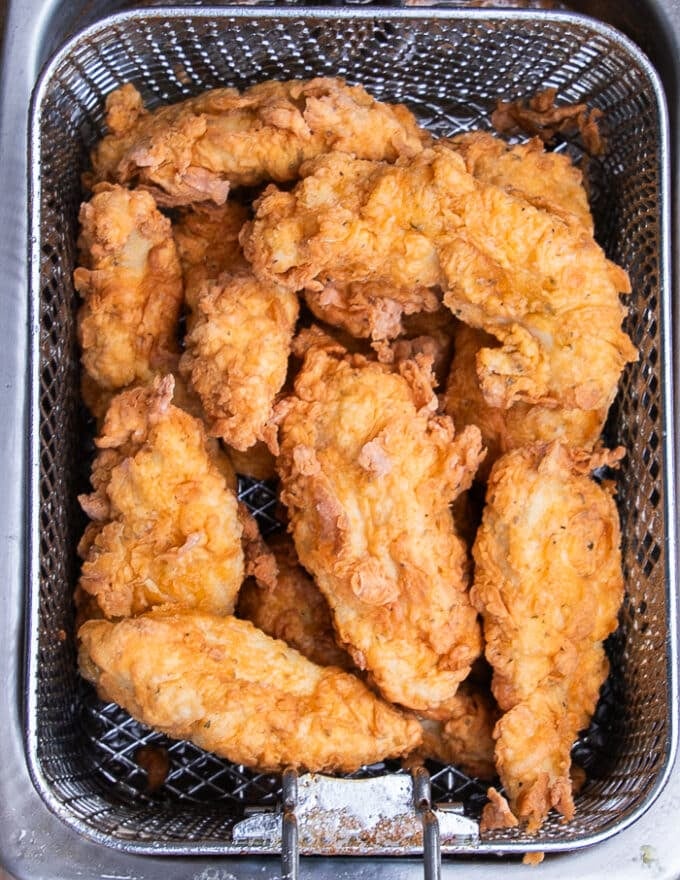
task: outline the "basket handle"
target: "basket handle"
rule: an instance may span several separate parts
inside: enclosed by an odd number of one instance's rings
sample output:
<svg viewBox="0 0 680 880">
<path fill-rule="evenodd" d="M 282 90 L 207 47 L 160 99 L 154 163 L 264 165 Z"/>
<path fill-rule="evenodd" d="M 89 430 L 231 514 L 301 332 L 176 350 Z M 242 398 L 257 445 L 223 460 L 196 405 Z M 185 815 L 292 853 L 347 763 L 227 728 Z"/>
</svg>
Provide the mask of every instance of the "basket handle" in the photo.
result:
<svg viewBox="0 0 680 880">
<path fill-rule="evenodd" d="M 267 812 L 259 811 L 238 823 L 233 830 L 233 840 L 246 846 L 257 842 L 258 846 L 280 854 L 283 880 L 298 880 L 300 853 L 359 855 L 422 854 L 425 880 L 439 880 L 441 872 L 441 847 L 444 843 L 450 851 L 471 852 L 479 843 L 479 831 L 477 822 L 464 816 L 460 804 L 437 805 L 432 803 L 429 773 L 423 768 L 417 768 L 413 775 L 389 774 L 367 779 L 343 779 L 314 774 L 299 775 L 293 770 L 284 771 L 281 807 Z"/>
</svg>

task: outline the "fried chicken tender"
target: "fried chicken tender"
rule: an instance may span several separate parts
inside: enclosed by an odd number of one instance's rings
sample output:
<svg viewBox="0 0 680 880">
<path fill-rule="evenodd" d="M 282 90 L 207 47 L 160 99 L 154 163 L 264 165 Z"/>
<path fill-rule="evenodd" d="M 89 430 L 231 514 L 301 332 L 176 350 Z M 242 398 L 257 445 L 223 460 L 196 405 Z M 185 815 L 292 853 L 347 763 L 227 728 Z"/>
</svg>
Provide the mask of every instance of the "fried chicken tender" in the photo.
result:
<svg viewBox="0 0 680 880">
<path fill-rule="evenodd" d="M 491 695 L 465 681 L 460 685 L 450 717 L 441 721 L 422 719 L 423 743 L 416 753 L 420 758 L 428 758 L 456 766 L 469 776 L 489 780 L 495 778 L 494 747 L 493 732 L 499 713 Z"/>
<path fill-rule="evenodd" d="M 200 399 L 188 386 L 179 372 L 179 354 L 173 360 L 174 365 L 167 375 L 173 376 L 174 388 L 172 400 L 173 405 L 183 410 L 195 418 L 205 422 L 205 416 Z M 81 387 L 84 400 L 90 411 L 95 418 L 98 432 L 102 431 L 106 414 L 112 401 L 120 392 L 104 391 L 84 375 Z M 224 477 L 229 488 L 236 492 L 238 487 L 238 483 L 234 461 L 233 450 L 223 449 L 218 439 L 208 437 L 205 444 L 209 455 Z M 136 382 L 122 390 L 126 390 L 152 385 L 152 380 L 141 383 Z M 270 477 L 275 472 L 272 462 Z"/>
<path fill-rule="evenodd" d="M 158 210 L 149 193 L 129 191 L 119 186 L 103 185 L 80 209 L 81 234 L 78 241 L 81 265 L 74 271 L 74 284 L 84 301 L 78 312 L 78 336 L 82 352 L 83 378 L 86 402 L 97 408 L 98 396 L 119 390 L 135 382 L 146 381 L 169 368 L 178 351 L 178 328 L 182 297 L 181 271 L 169 221 Z"/>
<path fill-rule="evenodd" d="M 291 765 L 313 771 L 353 772 L 365 764 L 406 753 L 417 745 L 421 735 L 418 723 L 376 697 L 356 677 L 335 667 L 318 667 L 281 641 L 272 639 L 246 621 L 183 609 L 165 608 L 118 622 L 90 621 L 80 629 L 79 667 L 83 677 L 94 683 L 101 698 L 117 702 L 137 720 L 176 739 L 186 739 L 237 764 L 245 764 L 263 771 L 276 771 Z"/>
<path fill-rule="evenodd" d="M 483 395 L 490 405 L 507 408 L 517 401 L 591 410 L 609 407 L 624 365 L 638 356 L 621 325 L 625 312 L 618 295 L 630 291 L 627 273 L 606 259 L 602 251 L 584 228 L 530 202 L 519 193 L 478 179 L 468 172 L 463 157 L 443 142 L 393 166 L 337 154 L 322 157 L 303 167 L 304 179 L 289 193 L 270 186 L 256 204 L 256 218 L 241 231 L 243 249 L 259 277 L 291 288 L 322 288 L 330 276 L 337 281 L 371 281 L 400 286 L 442 286 L 445 304 L 464 322 L 487 331 L 500 340 L 501 347 L 479 351 L 478 372 Z"/>
<path fill-rule="evenodd" d="M 439 308 L 440 302 L 436 292 L 425 287 L 403 288 L 390 287 L 378 282 L 362 281 L 335 284 L 328 281 L 321 290 L 308 289 L 303 292 L 306 303 L 314 315 L 320 320 L 342 328 L 355 337 L 379 340 L 393 339 L 404 332 L 403 316 L 424 311 L 433 312 Z"/>
<path fill-rule="evenodd" d="M 250 271 L 244 270 L 233 274 L 224 274 L 213 284 L 204 289 L 197 302 L 193 326 L 185 340 L 186 350 L 180 361 L 180 370 L 201 399 L 210 435 L 222 438 L 231 446 L 243 452 L 261 439 L 271 444 L 274 428 L 269 425 L 274 400 L 286 378 L 291 347 L 299 306 L 296 294 L 276 286 L 258 281 Z"/>
<path fill-rule="evenodd" d="M 232 200 L 228 200 L 222 205 L 199 204 L 182 210 L 177 221 L 172 226 L 175 241 L 182 268 L 185 301 L 192 313 L 196 310 L 200 293 L 208 283 L 213 282 L 226 271 L 232 272 L 245 268 L 247 264 L 243 256 L 239 240 L 239 234 L 250 213 L 248 208 Z M 191 324 L 191 315 L 187 318 Z"/>
<path fill-rule="evenodd" d="M 474 545 L 475 575 L 471 598 L 483 617 L 487 659 L 493 668 L 492 691 L 503 714 L 494 731 L 496 764 L 513 813 L 532 833 L 539 829 L 551 807 L 555 807 L 569 820 L 575 812 L 569 774 L 571 748 L 579 731 L 588 725 L 609 667 L 602 642 L 615 629 L 623 592 L 618 514 L 610 487 L 590 479 L 589 470 L 620 460 L 622 450 L 606 450 L 590 455 L 555 442 L 517 449 L 498 459 L 491 473 L 483 519 Z M 483 820 L 485 828 L 493 824 L 492 807 Z"/>
<path fill-rule="evenodd" d="M 567 155 L 545 151 L 540 138 L 534 138 L 527 143 L 511 145 L 487 132 L 475 131 L 456 136 L 444 141 L 463 157 L 468 171 L 479 180 L 519 194 L 536 207 L 544 209 L 561 217 L 565 221 L 578 224 L 587 232 L 592 235 L 595 230 L 581 170 L 574 166 Z"/>
<path fill-rule="evenodd" d="M 102 613 L 108 617 L 120 617 L 139 613 L 154 605 L 176 602 L 221 614 L 233 612 L 237 593 L 245 574 L 241 543 L 242 529 L 234 493 L 229 488 L 213 448 L 207 444 L 202 423 L 171 403 L 174 382 L 170 376 L 155 380 L 152 385 L 122 392 L 110 404 L 101 434 L 95 441 L 99 451 L 93 464 L 91 481 L 94 491 L 78 499 L 91 520 L 77 549 L 84 561 L 78 588 L 96 599 Z"/>
<path fill-rule="evenodd" d="M 454 335 L 455 351 L 441 405 L 459 429 L 472 423 L 480 429 L 487 455 L 476 476 L 478 481 L 487 481 L 493 463 L 507 451 L 537 442 L 557 441 L 591 451 L 600 439 L 607 413 L 605 407 L 598 410 L 568 409 L 538 404 L 515 403 L 508 409 L 489 406 L 484 398 L 477 375 L 477 354 L 481 349 L 498 347 L 497 341 L 483 331 L 458 323 Z"/>
<path fill-rule="evenodd" d="M 342 153 L 328 154 L 302 166 L 303 179 L 288 193 L 270 185 L 255 203 L 255 219 L 243 227 L 241 239 L 245 254 L 258 276 L 293 290 L 322 290 L 328 282 L 369 282 L 403 290 L 435 287 L 442 279 L 436 248 L 437 237 L 444 235 L 446 222 L 442 215 L 443 185 L 437 178 L 435 156 L 462 166 L 463 160 L 450 150 L 438 148 L 437 152 L 427 149 L 405 164 L 398 161 L 395 165 L 359 159 Z"/>
<path fill-rule="evenodd" d="M 342 151 L 370 159 L 394 161 L 399 155 L 414 155 L 429 138 L 406 107 L 378 102 L 360 86 L 348 86 L 340 79 L 318 78 L 307 81 L 265 81 L 240 92 L 232 88 L 219 88 L 151 112 L 145 111 L 138 91 L 129 83 L 107 97 L 107 123 L 110 130 L 91 154 L 95 179 L 142 186 L 151 190 L 160 205 L 176 206 L 208 201 L 223 205 L 231 186 L 252 186 L 268 180 L 282 182 L 296 179 L 302 162 L 329 151 Z"/>
<path fill-rule="evenodd" d="M 478 430 L 470 427 L 456 436 L 450 419 L 435 415 L 437 403 L 428 366 L 414 361 L 401 362 L 398 372 L 357 355 L 351 356 L 331 347 L 310 348 L 295 382 L 295 393 L 278 406 L 280 454 L 276 462 L 282 482 L 281 499 L 288 508 L 291 529 L 301 563 L 313 576 L 330 605 L 337 635 L 359 668 L 366 669 L 385 698 L 433 717 L 445 718 L 455 704 L 455 691 L 481 649 L 479 627 L 468 597 L 468 563 L 464 544 L 455 533 L 449 503 L 469 486 L 482 454 Z"/>
<path fill-rule="evenodd" d="M 349 655 L 339 647 L 335 639 L 330 610 L 327 602 L 310 576 L 300 564 L 291 538 L 283 532 L 268 539 L 267 543 L 273 554 L 278 569 L 272 584 L 260 583 L 255 579 L 246 582 L 240 591 L 237 609 L 238 616 L 250 620 L 253 624 L 273 638 L 281 639 L 313 662 L 321 666 L 336 666 L 350 670 L 353 665 Z"/>
</svg>

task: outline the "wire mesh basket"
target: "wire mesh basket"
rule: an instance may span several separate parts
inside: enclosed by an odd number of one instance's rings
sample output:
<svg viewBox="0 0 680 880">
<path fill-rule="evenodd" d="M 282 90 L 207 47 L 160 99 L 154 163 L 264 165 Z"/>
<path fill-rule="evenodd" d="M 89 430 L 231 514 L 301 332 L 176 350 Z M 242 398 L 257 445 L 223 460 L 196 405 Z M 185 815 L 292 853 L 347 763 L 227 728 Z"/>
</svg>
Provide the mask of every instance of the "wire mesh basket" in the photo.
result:
<svg viewBox="0 0 680 880">
<path fill-rule="evenodd" d="M 633 287 L 626 329 L 641 352 L 639 362 L 627 368 L 607 429 L 607 442 L 629 450 L 618 481 L 626 588 L 618 632 L 608 642 L 612 671 L 591 727 L 575 745 L 575 756 L 589 777 L 578 797 L 576 819 L 566 824 L 551 815 L 536 838 L 518 829 L 440 838 L 443 853 L 572 849 L 611 835 L 644 811 L 662 785 L 675 747 L 673 565 L 675 546 L 671 491 L 666 132 L 663 97 L 653 70 L 635 47 L 609 28 L 575 15 L 546 13 L 360 8 L 322 10 L 269 8 L 157 9 L 118 14 L 76 36 L 51 62 L 35 91 L 32 113 L 32 328 L 33 368 L 30 613 L 28 640 L 26 733 L 33 779 L 48 805 L 70 825 L 101 842 L 135 852 L 196 854 L 277 851 L 281 837 L 238 833 L 254 816 L 293 810 L 280 776 L 259 774 L 206 753 L 190 743 L 170 741 L 138 724 L 116 706 L 102 704 L 77 675 L 72 598 L 79 567 L 75 549 L 85 523 L 75 497 L 87 487 L 92 434 L 79 401 L 79 362 L 75 330 L 76 299 L 72 284 L 82 177 L 91 145 L 103 134 L 104 98 L 113 88 L 132 80 L 151 107 L 224 84 L 241 88 L 265 79 L 337 75 L 366 86 L 376 98 L 407 103 L 424 126 L 439 135 L 487 127 L 496 100 L 529 96 L 547 87 L 557 87 L 561 101 L 584 102 L 601 110 L 607 154 L 586 164 L 598 239 L 610 257 L 630 270 Z M 433 805 L 441 820 L 457 803 L 474 827 L 484 800 L 485 786 L 453 767 L 431 764 L 426 806 Z M 313 852 L 411 852 L 405 836 L 388 841 L 366 833 L 354 849 L 335 838 L 316 834 L 302 849 Z M 276 528 L 276 494 L 270 485 L 242 479 L 240 493 L 267 531 Z M 169 768 L 163 785 L 150 791 L 138 750 L 149 744 L 166 750 Z M 381 798 L 374 782 L 404 775 L 396 763 L 366 767 L 355 778 L 371 781 L 371 797 Z M 578 142 L 565 139 L 558 146 L 581 158 Z"/>
</svg>

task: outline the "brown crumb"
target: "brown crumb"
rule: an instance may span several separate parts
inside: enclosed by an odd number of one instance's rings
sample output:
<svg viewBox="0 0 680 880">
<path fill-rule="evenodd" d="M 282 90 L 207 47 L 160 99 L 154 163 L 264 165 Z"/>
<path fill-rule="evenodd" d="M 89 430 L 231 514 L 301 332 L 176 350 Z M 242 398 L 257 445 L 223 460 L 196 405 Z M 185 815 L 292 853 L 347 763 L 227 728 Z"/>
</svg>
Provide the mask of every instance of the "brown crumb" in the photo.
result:
<svg viewBox="0 0 680 880">
<path fill-rule="evenodd" d="M 524 865 L 537 865 L 541 863 L 544 859 L 545 854 L 542 852 L 529 852 L 524 854 L 522 861 Z"/>
<path fill-rule="evenodd" d="M 191 78 L 189 74 L 184 66 L 180 64 L 175 67 L 174 70 L 175 75 L 179 83 L 183 85 L 189 85 L 191 82 Z"/>
<path fill-rule="evenodd" d="M 519 823 L 517 819 L 511 811 L 507 801 L 494 787 L 490 787 L 487 791 L 487 795 L 489 802 L 484 807 L 480 824 L 480 831 L 494 830 L 513 827 L 517 827 Z"/>
<path fill-rule="evenodd" d="M 162 786 L 168 775 L 170 768 L 170 760 L 168 752 L 164 747 L 150 745 L 141 747 L 135 751 L 135 761 L 147 774 L 147 789 L 151 792 L 155 791 Z"/>
<path fill-rule="evenodd" d="M 578 794 L 584 786 L 587 779 L 587 775 L 585 769 L 578 765 L 572 763 L 570 770 L 571 785 L 573 794 Z"/>
<path fill-rule="evenodd" d="M 59 629 L 57 632 L 57 639 L 62 643 L 66 641 L 67 637 L 67 635 L 64 629 Z"/>
<path fill-rule="evenodd" d="M 501 134 L 515 134 L 520 132 L 539 137 L 546 143 L 552 143 L 557 134 L 573 135 L 580 133 L 586 152 L 592 156 L 602 155 L 605 150 L 605 142 L 599 130 L 598 120 L 602 117 L 602 112 L 595 108 L 589 109 L 586 104 L 567 104 L 560 106 L 555 105 L 557 90 L 553 88 L 548 88 L 527 100 L 521 100 L 510 102 L 499 100 L 491 118 L 494 128 Z"/>
</svg>

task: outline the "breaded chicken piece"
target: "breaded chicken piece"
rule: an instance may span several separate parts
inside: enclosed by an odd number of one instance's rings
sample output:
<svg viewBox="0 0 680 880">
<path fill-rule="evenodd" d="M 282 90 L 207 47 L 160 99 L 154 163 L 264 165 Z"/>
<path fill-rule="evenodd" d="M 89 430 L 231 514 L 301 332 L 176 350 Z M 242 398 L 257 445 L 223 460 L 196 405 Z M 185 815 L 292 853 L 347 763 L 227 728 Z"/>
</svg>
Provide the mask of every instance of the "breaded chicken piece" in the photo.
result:
<svg viewBox="0 0 680 880">
<path fill-rule="evenodd" d="M 617 462 L 623 450 L 605 451 L 590 455 L 553 442 L 515 450 L 498 459 L 491 472 L 482 524 L 474 542 L 475 574 L 471 598 L 483 617 L 487 659 L 493 668 L 492 691 L 503 714 L 495 730 L 497 767 L 513 814 L 535 833 L 553 806 L 570 820 L 574 810 L 569 774 L 570 751 L 579 731 L 587 726 L 609 668 L 602 642 L 616 627 L 623 591 L 618 514 L 610 486 L 593 481 L 588 473 L 596 467 Z M 490 815 L 484 820 L 487 828 L 493 820 Z"/>
<path fill-rule="evenodd" d="M 149 112 L 144 109 L 138 91 L 129 83 L 107 97 L 107 123 L 110 130 L 91 154 L 94 179 L 142 186 L 153 191 L 159 204 L 175 206 L 207 201 L 223 205 L 231 186 L 252 186 L 268 180 L 282 182 L 296 179 L 302 162 L 329 151 L 341 151 L 371 159 L 392 161 L 401 155 L 415 155 L 429 139 L 405 106 L 377 102 L 360 86 L 348 86 L 340 79 L 318 78 L 307 81 L 265 81 L 240 92 L 231 88 L 213 89 L 190 99 Z"/>
<path fill-rule="evenodd" d="M 247 264 L 243 256 L 239 240 L 239 234 L 250 213 L 248 208 L 232 200 L 228 200 L 222 205 L 198 204 L 182 210 L 172 228 L 182 269 L 185 301 L 191 313 L 197 308 L 198 298 L 206 284 L 215 281 L 225 271 L 231 272 L 245 268 Z"/>
<path fill-rule="evenodd" d="M 317 319 L 342 328 L 355 337 L 379 340 L 392 339 L 404 332 L 402 316 L 420 312 L 434 312 L 439 308 L 440 300 L 435 291 L 426 287 L 398 288 L 371 281 L 336 283 L 328 281 L 321 290 L 308 289 L 303 292 L 306 303 Z"/>
<path fill-rule="evenodd" d="M 182 276 L 169 220 L 160 214 L 151 195 L 144 192 L 131 192 L 119 186 L 101 186 L 90 201 L 82 204 L 79 217 L 82 230 L 78 241 L 80 266 L 74 271 L 74 286 L 84 299 L 77 318 L 86 400 L 96 406 L 98 394 L 117 391 L 135 382 L 146 381 L 169 368 L 178 350 L 178 328 L 182 297 Z"/>
<path fill-rule="evenodd" d="M 540 403 L 568 409 L 607 410 L 613 401 L 624 365 L 637 359 L 637 351 L 621 326 L 626 313 L 618 294 L 631 292 L 627 273 L 606 259 L 601 249 L 585 231 L 499 188 L 476 183 L 463 198 L 463 233 L 450 238 L 439 254 L 447 282 L 444 301 L 463 322 L 485 330 L 501 341 L 501 347 L 481 349 L 477 356 L 477 371 L 484 397 L 489 405 L 508 408 L 517 402 Z"/>
<path fill-rule="evenodd" d="M 496 777 L 493 732 L 499 713 L 494 701 L 490 694 L 466 681 L 460 684 L 450 717 L 441 721 L 422 719 L 423 743 L 415 755 L 421 759 L 432 759 L 459 767 L 468 776 L 489 780 Z"/>
<path fill-rule="evenodd" d="M 477 474 L 476 480 L 487 481 L 493 463 L 507 451 L 537 442 L 558 441 L 591 451 L 600 439 L 607 413 L 605 408 L 597 410 L 569 409 L 546 405 L 517 402 L 507 409 L 490 406 L 483 396 L 477 374 L 477 354 L 481 349 L 498 347 L 498 341 L 483 331 L 458 323 L 454 335 L 455 350 L 441 407 L 453 420 L 458 429 L 470 424 L 476 425 L 480 429 L 487 455 Z"/>
<path fill-rule="evenodd" d="M 313 662 L 321 666 L 337 666 L 348 670 L 354 665 L 347 653 L 339 647 L 335 639 L 330 610 L 327 602 L 310 576 L 300 564 L 291 538 L 283 532 L 268 538 L 267 543 L 273 554 L 278 571 L 272 584 L 266 584 L 253 579 L 246 582 L 241 589 L 237 606 L 237 616 L 250 620 L 253 624 L 273 638 L 281 639 Z"/>
<path fill-rule="evenodd" d="M 582 173 L 565 154 L 545 151 L 541 138 L 534 138 L 526 143 L 513 145 L 487 132 L 475 131 L 456 136 L 444 141 L 464 158 L 467 170 L 477 179 L 498 186 L 522 196 L 534 206 L 558 215 L 565 221 L 578 224 L 589 234 L 593 234 L 594 226 Z"/>
<path fill-rule="evenodd" d="M 152 385 L 122 392 L 110 404 L 101 434 L 95 442 L 99 450 L 93 464 L 91 480 L 94 491 L 79 498 L 82 507 L 91 520 L 77 549 L 84 561 L 78 588 L 95 597 L 104 615 L 115 618 L 139 613 L 154 605 L 175 602 L 217 613 L 232 613 L 244 573 L 241 522 L 238 515 L 236 497 L 227 484 L 200 422 L 171 403 L 174 383 L 171 376 L 155 380 Z"/>
<path fill-rule="evenodd" d="M 186 350 L 180 361 L 180 370 L 201 400 L 206 417 L 209 435 L 223 438 L 230 446 L 242 451 L 262 440 L 271 444 L 274 429 L 269 425 L 274 399 L 284 384 L 299 305 L 296 293 L 258 281 L 250 271 L 244 270 L 233 274 L 226 273 L 204 289 L 197 302 L 193 325 L 185 340 Z"/>
<path fill-rule="evenodd" d="M 206 421 L 200 399 L 188 386 L 179 372 L 179 354 L 173 358 L 173 366 L 167 375 L 173 376 L 174 388 L 172 400 L 173 405 L 183 410 L 198 420 Z M 120 392 L 104 391 L 85 375 L 81 385 L 81 390 L 85 403 L 95 419 L 98 433 L 102 431 L 106 414 L 112 401 Z M 230 489 L 236 492 L 238 487 L 235 465 L 232 460 L 232 450 L 222 448 L 219 439 L 207 437 L 206 447 L 211 458 L 224 477 Z M 126 387 L 125 391 L 152 385 L 153 380 L 141 383 L 136 382 Z M 273 462 L 270 475 L 274 473 Z"/>
<path fill-rule="evenodd" d="M 244 252 L 258 276 L 293 290 L 301 289 L 322 291 L 327 283 L 369 282 L 403 290 L 434 287 L 442 281 L 436 243 L 446 230 L 446 218 L 442 216 L 446 182 L 438 179 L 437 166 L 451 162 L 460 168 L 464 161 L 451 150 L 441 147 L 422 151 L 411 160 L 390 164 L 359 159 L 343 153 L 333 153 L 304 164 L 301 170 L 303 179 L 289 192 L 270 185 L 254 203 L 255 216 L 253 221 L 244 225 L 240 236 Z"/>
<path fill-rule="evenodd" d="M 79 668 L 83 676 L 95 685 L 101 698 L 117 702 L 137 720 L 176 739 L 186 739 L 233 762 L 270 772 L 292 766 L 314 771 L 354 772 L 365 764 L 406 753 L 417 745 L 421 735 L 418 723 L 377 698 L 358 678 L 337 668 L 317 666 L 281 641 L 272 639 L 246 621 L 182 609 L 157 609 L 132 620 L 87 622 L 80 630 Z"/>
<path fill-rule="evenodd" d="M 400 364 L 398 372 L 357 355 L 348 356 L 331 349 L 310 347 L 295 383 L 295 393 L 278 406 L 280 454 L 276 462 L 282 482 L 281 497 L 290 515 L 290 527 L 301 563 L 312 574 L 331 607 L 336 634 L 359 668 L 366 670 L 387 699 L 432 717 L 445 718 L 454 704 L 456 689 L 482 648 L 476 614 L 468 599 L 468 562 L 464 544 L 456 534 L 449 505 L 470 483 L 482 454 L 477 429 L 470 428 L 455 437 L 451 420 L 437 415 L 429 368 L 411 360 Z"/>
<path fill-rule="evenodd" d="M 484 397 L 490 405 L 506 408 L 519 401 L 591 410 L 609 407 L 624 365 L 638 356 L 621 325 L 625 312 L 618 295 L 630 291 L 627 273 L 610 262 L 582 226 L 532 204 L 519 193 L 477 179 L 466 169 L 464 157 L 442 143 L 393 165 L 359 160 L 340 154 L 327 155 L 303 166 L 304 179 L 289 193 L 270 186 L 256 204 L 256 217 L 240 233 L 245 253 L 259 277 L 296 290 L 303 287 L 321 289 L 330 276 L 337 281 L 369 281 L 400 286 L 441 286 L 446 304 L 458 318 L 497 337 L 502 346 L 478 352 L 478 372 Z"/>
</svg>

